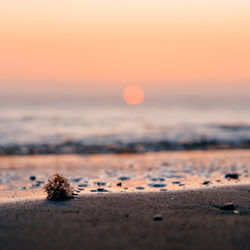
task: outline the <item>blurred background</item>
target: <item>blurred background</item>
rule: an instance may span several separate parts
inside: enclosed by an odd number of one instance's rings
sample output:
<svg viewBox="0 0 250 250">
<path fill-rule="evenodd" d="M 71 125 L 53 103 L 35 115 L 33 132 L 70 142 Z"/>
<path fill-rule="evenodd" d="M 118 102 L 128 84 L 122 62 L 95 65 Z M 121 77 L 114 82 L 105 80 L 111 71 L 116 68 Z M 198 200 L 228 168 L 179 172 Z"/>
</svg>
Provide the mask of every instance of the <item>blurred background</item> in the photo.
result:
<svg viewBox="0 0 250 250">
<path fill-rule="evenodd" d="M 139 152 L 148 151 L 223 148 L 249 148 L 250 141 L 250 2 L 246 0 L 220 0 L 215 2 L 192 0 L 178 0 L 174 2 L 161 0 L 149 1 L 136 0 L 118 1 L 113 0 L 57 1 L 10 0 L 0 3 L 0 93 L 0 154 L 9 154 Z"/>
</svg>

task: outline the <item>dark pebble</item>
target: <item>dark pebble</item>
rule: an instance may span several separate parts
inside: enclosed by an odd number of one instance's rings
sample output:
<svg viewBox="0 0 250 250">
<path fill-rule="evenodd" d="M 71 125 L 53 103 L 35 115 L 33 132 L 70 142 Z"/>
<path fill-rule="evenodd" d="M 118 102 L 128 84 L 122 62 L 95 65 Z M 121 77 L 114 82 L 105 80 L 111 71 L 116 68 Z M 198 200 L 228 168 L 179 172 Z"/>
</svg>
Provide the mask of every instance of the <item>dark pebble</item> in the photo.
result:
<svg viewBox="0 0 250 250">
<path fill-rule="evenodd" d="M 230 203 L 231 204 L 227 204 L 225 205 L 220 207 L 221 210 L 235 210 L 235 205 Z"/>
<path fill-rule="evenodd" d="M 88 187 L 88 184 L 79 184 L 78 187 Z"/>
<path fill-rule="evenodd" d="M 155 215 L 154 218 L 155 221 L 160 221 L 164 218 L 160 215 Z"/>
<path fill-rule="evenodd" d="M 78 190 L 83 191 L 85 189 L 82 188 L 78 188 Z"/>
<path fill-rule="evenodd" d="M 151 181 L 165 181 L 165 179 L 163 178 L 151 178 Z"/>
<path fill-rule="evenodd" d="M 99 186 L 105 186 L 106 184 L 106 182 L 95 182 L 95 184 L 97 184 Z"/>
<path fill-rule="evenodd" d="M 184 176 L 176 175 L 170 175 L 166 176 L 166 178 L 182 178 Z M 185 171 L 184 170 L 184 172 L 185 172 Z"/>
<path fill-rule="evenodd" d="M 185 186 L 185 184 L 179 184 L 179 186 Z"/>
<path fill-rule="evenodd" d="M 208 185 L 212 183 L 209 181 L 205 181 L 201 184 L 204 185 Z"/>
<path fill-rule="evenodd" d="M 141 190 L 146 189 L 143 187 L 138 186 L 140 187 L 136 187 L 136 189 Z"/>
<path fill-rule="evenodd" d="M 239 174 L 236 173 L 232 174 L 233 173 L 229 173 L 225 175 L 225 178 L 230 179 L 238 179 L 239 178 Z"/>
<path fill-rule="evenodd" d="M 36 181 L 36 176 L 30 176 L 30 180 L 34 181 L 35 179 Z"/>
<path fill-rule="evenodd" d="M 82 180 L 82 178 L 71 178 L 70 181 L 74 182 L 78 182 Z"/>
<path fill-rule="evenodd" d="M 168 190 L 166 189 L 160 189 L 160 191 L 165 192 Z"/>
<path fill-rule="evenodd" d="M 37 183 L 42 184 L 45 182 L 43 181 L 36 181 Z"/>
<path fill-rule="evenodd" d="M 40 183 L 36 183 L 31 185 L 33 186 L 31 187 L 39 187 L 40 185 Z"/>
<path fill-rule="evenodd" d="M 117 186 L 122 186 L 122 185 L 121 181 L 120 183 L 117 183 Z"/>
<path fill-rule="evenodd" d="M 109 191 L 103 188 L 98 188 L 97 191 L 100 192 L 107 192 Z"/>
<path fill-rule="evenodd" d="M 176 185 L 182 184 L 178 181 L 173 181 L 172 184 L 178 184 Z"/>
<path fill-rule="evenodd" d="M 165 187 L 166 185 L 167 184 L 157 183 L 152 183 L 147 185 L 151 187 L 158 188 Z"/>
<path fill-rule="evenodd" d="M 118 179 L 124 181 L 129 180 L 131 178 L 129 177 L 121 176 L 123 177 L 119 177 Z"/>
</svg>

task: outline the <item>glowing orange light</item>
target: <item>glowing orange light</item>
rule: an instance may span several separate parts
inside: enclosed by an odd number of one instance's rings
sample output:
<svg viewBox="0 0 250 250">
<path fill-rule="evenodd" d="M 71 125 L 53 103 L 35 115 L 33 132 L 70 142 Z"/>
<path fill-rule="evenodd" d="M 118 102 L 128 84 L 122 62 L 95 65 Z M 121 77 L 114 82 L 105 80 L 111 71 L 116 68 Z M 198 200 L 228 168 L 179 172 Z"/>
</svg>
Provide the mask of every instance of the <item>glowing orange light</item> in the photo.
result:
<svg viewBox="0 0 250 250">
<path fill-rule="evenodd" d="M 124 89 L 123 96 L 125 101 L 130 104 L 137 104 L 141 103 L 144 99 L 144 91 L 140 86 L 136 85 L 129 85 Z"/>
</svg>

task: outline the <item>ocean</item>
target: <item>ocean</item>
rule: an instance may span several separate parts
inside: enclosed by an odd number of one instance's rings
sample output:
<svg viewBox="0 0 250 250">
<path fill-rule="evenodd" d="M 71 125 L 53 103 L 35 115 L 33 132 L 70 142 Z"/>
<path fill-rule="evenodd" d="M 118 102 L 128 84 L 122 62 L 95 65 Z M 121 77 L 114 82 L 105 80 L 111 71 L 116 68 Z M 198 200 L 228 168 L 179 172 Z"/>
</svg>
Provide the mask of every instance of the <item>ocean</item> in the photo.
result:
<svg viewBox="0 0 250 250">
<path fill-rule="evenodd" d="M 144 102 L 138 105 L 129 105 L 120 98 L 109 98 L 101 99 L 97 97 L 89 98 L 69 96 L 65 98 L 36 98 L 31 96 L 27 98 L 19 99 L 5 97 L 0 100 L 0 155 L 9 155 L 50 154 L 75 154 L 114 153 L 136 153 L 175 150 L 193 150 L 243 148 L 250 148 L 250 99 L 246 96 L 196 95 L 178 95 L 162 95 L 155 98 L 146 98 Z"/>
</svg>

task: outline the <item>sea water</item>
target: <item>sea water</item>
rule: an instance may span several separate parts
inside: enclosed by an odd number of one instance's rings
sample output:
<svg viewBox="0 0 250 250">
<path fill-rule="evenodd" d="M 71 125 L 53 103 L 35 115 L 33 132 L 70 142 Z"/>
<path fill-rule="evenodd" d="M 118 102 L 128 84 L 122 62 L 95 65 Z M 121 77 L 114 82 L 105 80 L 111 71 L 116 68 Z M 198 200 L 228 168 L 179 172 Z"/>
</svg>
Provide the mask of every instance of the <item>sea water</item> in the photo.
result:
<svg viewBox="0 0 250 250">
<path fill-rule="evenodd" d="M 53 98 L 27 98 L 23 99 L 3 98 L 0 102 L 0 151 L 1 155 L 10 154 L 24 154 L 73 153 L 113 153 L 175 150 L 233 148 L 250 148 L 250 97 L 200 96 L 176 96 L 166 95 L 154 100 L 146 100 L 138 105 L 129 105 L 121 99 L 106 99 L 70 97 L 57 99 Z"/>
</svg>

